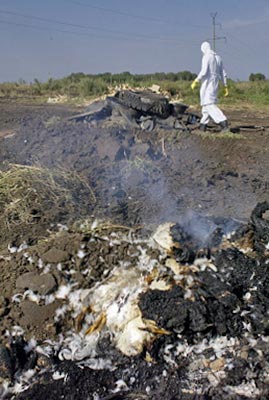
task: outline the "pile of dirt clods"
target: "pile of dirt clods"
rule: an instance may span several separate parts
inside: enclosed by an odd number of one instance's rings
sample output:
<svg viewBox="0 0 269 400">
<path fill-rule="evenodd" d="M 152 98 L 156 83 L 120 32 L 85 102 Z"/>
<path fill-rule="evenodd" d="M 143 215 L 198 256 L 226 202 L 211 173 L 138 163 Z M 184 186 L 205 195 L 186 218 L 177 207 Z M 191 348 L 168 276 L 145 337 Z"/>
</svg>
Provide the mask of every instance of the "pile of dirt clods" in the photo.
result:
<svg viewBox="0 0 269 400">
<path fill-rule="evenodd" d="M 146 237 L 138 226 L 131 228 L 92 218 L 59 228 L 59 232 L 53 232 L 44 240 L 29 246 L 10 247 L 7 254 L 1 256 L 1 265 L 7 272 L 6 282 L 2 282 L 0 300 L 1 328 L 0 366 L 1 398 L 21 400 L 40 399 L 90 399 L 94 400 L 147 399 L 155 400 L 234 399 L 267 399 L 269 395 L 269 224 L 267 217 L 269 202 L 263 202 L 256 206 L 247 225 L 228 218 L 213 218 L 193 213 L 183 217 L 179 222 L 159 225 L 152 234 Z"/>
</svg>

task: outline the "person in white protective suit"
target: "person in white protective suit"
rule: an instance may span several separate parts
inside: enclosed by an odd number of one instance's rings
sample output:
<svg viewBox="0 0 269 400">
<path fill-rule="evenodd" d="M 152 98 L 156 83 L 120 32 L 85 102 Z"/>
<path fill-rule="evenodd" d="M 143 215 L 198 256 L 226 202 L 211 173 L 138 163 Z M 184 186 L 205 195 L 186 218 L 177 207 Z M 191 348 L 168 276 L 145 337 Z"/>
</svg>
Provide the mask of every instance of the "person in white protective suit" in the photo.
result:
<svg viewBox="0 0 269 400">
<path fill-rule="evenodd" d="M 219 80 L 224 84 L 224 96 L 228 96 L 227 77 L 222 61 L 221 57 L 211 50 L 210 44 L 207 42 L 203 42 L 201 46 L 201 50 L 203 54 L 202 65 L 201 70 L 197 77 L 193 82 L 191 86 L 192 90 L 194 90 L 198 83 L 201 82 L 200 93 L 200 103 L 202 107 L 202 117 L 200 123 L 200 130 L 205 131 L 211 117 L 213 121 L 221 126 L 222 130 L 228 130 L 228 122 L 226 117 L 217 105 L 218 99 L 217 97 L 218 93 Z"/>
</svg>

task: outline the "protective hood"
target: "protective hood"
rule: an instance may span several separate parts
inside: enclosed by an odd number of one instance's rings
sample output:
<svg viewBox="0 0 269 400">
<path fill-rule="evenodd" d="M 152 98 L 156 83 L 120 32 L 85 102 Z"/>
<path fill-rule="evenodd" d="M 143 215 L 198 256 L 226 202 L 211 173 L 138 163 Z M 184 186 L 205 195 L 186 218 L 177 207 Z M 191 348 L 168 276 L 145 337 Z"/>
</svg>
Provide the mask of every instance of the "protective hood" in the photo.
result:
<svg viewBox="0 0 269 400">
<path fill-rule="evenodd" d="M 211 51 L 211 47 L 209 43 L 207 42 L 203 42 L 201 46 L 201 50 L 203 54 L 205 54 Z"/>
</svg>

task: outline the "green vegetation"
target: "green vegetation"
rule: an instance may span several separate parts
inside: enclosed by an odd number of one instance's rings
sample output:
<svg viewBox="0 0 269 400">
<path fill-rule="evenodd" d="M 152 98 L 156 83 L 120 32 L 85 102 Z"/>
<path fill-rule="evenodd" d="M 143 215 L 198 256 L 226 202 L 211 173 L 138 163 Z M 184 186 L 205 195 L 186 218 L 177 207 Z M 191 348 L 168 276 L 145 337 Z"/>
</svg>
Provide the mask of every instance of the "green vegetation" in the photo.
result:
<svg viewBox="0 0 269 400">
<path fill-rule="evenodd" d="M 227 104 L 235 104 L 261 106 L 269 106 L 269 81 L 265 80 L 266 81 L 260 80 L 262 81 L 238 82 L 229 81 L 229 96 L 223 102 Z"/>
<path fill-rule="evenodd" d="M 266 80 L 266 78 L 264 74 L 260 73 L 251 73 L 249 77 L 249 81 L 262 81 Z"/>
<path fill-rule="evenodd" d="M 50 98 L 62 96 L 62 101 L 76 102 L 80 99 L 86 100 L 113 93 L 117 89 L 124 87 L 137 88 L 137 89 L 150 87 L 154 84 L 159 85 L 162 92 L 173 98 L 190 105 L 199 106 L 199 90 L 191 91 L 190 84 L 196 75 L 188 71 L 174 73 L 132 74 L 129 72 L 123 72 L 118 74 L 104 73 L 95 75 L 91 74 L 75 73 L 61 79 L 55 79 L 51 78 L 45 82 L 41 82 L 37 79 L 30 83 L 21 80 L 17 82 L 7 82 L 0 84 L 0 97 L 21 100 L 25 99 L 43 102 Z M 220 103 L 224 105 L 263 106 L 269 105 L 269 83 L 263 74 L 258 73 L 250 75 L 248 82 L 236 82 L 229 79 L 229 96 L 225 99 L 221 87 L 219 96 Z"/>
</svg>

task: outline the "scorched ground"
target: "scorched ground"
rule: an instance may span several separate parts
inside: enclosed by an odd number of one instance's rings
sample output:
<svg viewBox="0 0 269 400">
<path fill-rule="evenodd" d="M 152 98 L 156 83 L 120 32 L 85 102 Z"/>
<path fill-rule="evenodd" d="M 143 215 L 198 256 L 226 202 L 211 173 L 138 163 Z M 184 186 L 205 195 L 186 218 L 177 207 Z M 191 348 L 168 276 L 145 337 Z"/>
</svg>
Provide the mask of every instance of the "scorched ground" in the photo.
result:
<svg viewBox="0 0 269 400">
<path fill-rule="evenodd" d="M 69 122 L 65 119 L 76 111 L 62 106 L 29 107 L 25 105 L 2 104 L 1 125 L 1 254 L 0 285 L 1 345 L 0 358 L 1 394 L 3 398 L 26 399 L 196 399 L 260 399 L 268 397 L 268 262 L 269 232 L 267 219 L 269 186 L 268 175 L 268 130 L 241 132 L 237 135 L 202 135 L 197 131 L 192 134 L 160 129 L 148 132 L 128 128 L 119 115 L 98 123 Z M 246 109 L 237 111 L 227 110 L 229 119 L 242 124 L 267 125 L 265 113 L 255 114 Z M 156 232 L 160 233 L 165 242 L 156 239 Z"/>
</svg>

